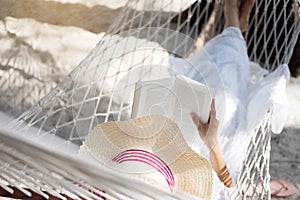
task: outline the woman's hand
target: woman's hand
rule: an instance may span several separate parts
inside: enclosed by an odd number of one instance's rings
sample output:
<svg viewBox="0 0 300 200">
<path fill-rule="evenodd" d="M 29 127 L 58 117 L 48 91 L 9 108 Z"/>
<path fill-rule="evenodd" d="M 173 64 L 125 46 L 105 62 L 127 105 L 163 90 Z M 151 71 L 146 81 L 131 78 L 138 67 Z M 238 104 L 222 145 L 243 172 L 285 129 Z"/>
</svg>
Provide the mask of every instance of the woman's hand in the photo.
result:
<svg viewBox="0 0 300 200">
<path fill-rule="evenodd" d="M 209 123 L 204 124 L 200 121 L 199 117 L 194 113 L 191 113 L 192 118 L 194 122 L 197 127 L 199 134 L 201 138 L 210 150 L 216 145 L 218 145 L 217 134 L 219 122 L 216 118 L 215 102 L 214 98 L 211 105 L 211 107 L 210 116 L 208 122 Z"/>
<path fill-rule="evenodd" d="M 191 113 L 192 118 L 198 129 L 199 134 L 201 138 L 205 143 L 209 149 L 210 151 L 210 160 L 213 168 L 217 174 L 219 178 L 224 184 L 227 187 L 232 187 L 233 183 L 231 177 L 227 168 L 221 152 L 219 144 L 217 138 L 217 134 L 219 122 L 216 118 L 215 101 L 216 100 L 213 100 L 211 106 L 210 116 L 207 124 L 205 124 L 201 123 L 199 118 L 195 113 Z"/>
</svg>

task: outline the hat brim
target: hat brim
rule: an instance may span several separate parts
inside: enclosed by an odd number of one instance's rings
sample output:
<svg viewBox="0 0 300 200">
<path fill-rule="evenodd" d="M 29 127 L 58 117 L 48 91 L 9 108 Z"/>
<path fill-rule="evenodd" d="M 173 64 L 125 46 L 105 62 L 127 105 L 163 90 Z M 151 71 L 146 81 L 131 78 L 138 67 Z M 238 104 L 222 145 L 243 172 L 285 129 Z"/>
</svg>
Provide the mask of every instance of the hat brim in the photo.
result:
<svg viewBox="0 0 300 200">
<path fill-rule="evenodd" d="M 174 121 L 161 115 L 153 115 L 125 121 L 111 122 L 102 123 L 95 127 L 87 137 L 80 149 L 80 154 L 88 154 L 101 163 L 109 167 L 125 172 L 152 184 L 156 182 L 160 185 L 162 179 L 158 178 L 156 169 L 151 171 L 144 165 L 137 164 L 136 162 L 131 162 L 128 166 L 120 165 L 112 160 L 121 153 L 132 149 L 136 149 L 146 151 L 158 157 L 158 159 L 165 163 L 170 170 L 174 179 L 174 187 L 205 199 L 209 199 L 212 191 L 212 169 L 210 163 L 204 158 L 200 156 L 189 147 L 185 141 L 180 129 Z M 132 167 L 134 165 L 139 167 Z M 146 179 L 153 179 L 148 181 Z"/>
</svg>

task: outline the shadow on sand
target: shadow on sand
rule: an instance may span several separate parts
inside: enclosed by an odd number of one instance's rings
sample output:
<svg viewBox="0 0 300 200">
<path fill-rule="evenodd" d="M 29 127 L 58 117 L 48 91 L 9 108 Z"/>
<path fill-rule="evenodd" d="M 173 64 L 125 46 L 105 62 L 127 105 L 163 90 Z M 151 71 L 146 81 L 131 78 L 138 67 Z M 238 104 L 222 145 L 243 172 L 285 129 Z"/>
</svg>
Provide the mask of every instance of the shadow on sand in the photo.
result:
<svg viewBox="0 0 300 200">
<path fill-rule="evenodd" d="M 81 4 L 63 3 L 51 1 L 39 0 L 0 0 L 0 19 L 4 19 L 5 17 L 10 16 L 16 18 L 31 18 L 37 21 L 56 25 L 67 26 L 73 26 L 80 27 L 92 32 L 97 33 L 106 31 L 107 29 L 117 17 L 121 9 L 112 9 L 105 6 L 97 5 L 90 7 Z"/>
</svg>

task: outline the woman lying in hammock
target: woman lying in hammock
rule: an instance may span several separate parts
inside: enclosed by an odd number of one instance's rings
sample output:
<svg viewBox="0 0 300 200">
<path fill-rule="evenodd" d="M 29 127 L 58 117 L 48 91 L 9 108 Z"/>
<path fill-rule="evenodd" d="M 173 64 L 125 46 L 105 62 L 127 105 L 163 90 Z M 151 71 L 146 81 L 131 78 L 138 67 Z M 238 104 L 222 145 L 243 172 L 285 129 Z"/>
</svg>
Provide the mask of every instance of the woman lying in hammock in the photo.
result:
<svg viewBox="0 0 300 200">
<path fill-rule="evenodd" d="M 229 173 L 222 155 L 217 137 L 217 133 L 219 124 L 219 122 L 216 117 L 215 102 L 214 99 L 211 108 L 210 119 L 208 124 L 201 123 L 199 117 L 194 113 L 191 114 L 192 118 L 198 129 L 200 137 L 203 140 L 210 151 L 210 158 L 211 164 L 214 170 L 217 174 L 219 178 L 224 184 L 224 185 L 228 187 L 232 187 L 233 185 L 232 179 Z M 241 32 L 247 31 L 248 26 L 248 22 L 251 11 L 255 3 L 255 0 L 225 0 L 224 10 L 225 20 L 225 31 L 233 27 L 239 28 Z"/>
<path fill-rule="evenodd" d="M 222 40 L 227 40 L 229 37 L 233 40 L 239 40 L 242 44 L 243 53 L 247 52 L 245 42 L 242 37 L 241 32 L 246 31 L 248 24 L 248 19 L 253 6 L 256 0 L 225 0 L 224 10 L 225 16 L 225 28 L 222 34 L 214 38 L 210 42 L 212 44 L 210 48 L 221 49 L 223 44 L 217 45 Z M 232 177 L 229 172 L 228 168 L 226 166 L 217 137 L 217 133 L 219 124 L 216 113 L 215 105 L 215 101 L 213 100 L 211 108 L 210 118 L 208 124 L 201 123 L 196 113 L 191 113 L 192 118 L 198 129 L 200 137 L 204 142 L 210 151 L 210 160 L 212 167 L 216 173 L 219 178 L 223 183 L 227 187 L 233 187 Z M 13 198 L 29 198 L 16 188 L 13 188 L 15 192 L 14 194 L 10 194 L 0 188 L 0 196 L 7 196 Z M 31 191 L 33 195 L 30 199 L 43 199 L 40 195 L 32 191 Z M 226 51 L 231 48 L 235 49 L 234 42 L 232 44 L 228 44 L 229 48 L 225 49 Z M 234 86 L 230 86 L 230 82 L 226 87 L 233 87 L 232 91 L 235 90 Z M 49 194 L 50 199 L 57 199 L 57 198 Z M 214 60 L 217 65 L 222 61 Z M 234 63 L 234 54 L 231 59 Z M 233 92 L 238 92 L 239 88 Z M 231 54 L 228 51 L 227 54 Z M 229 43 L 231 41 L 229 38 Z"/>
</svg>

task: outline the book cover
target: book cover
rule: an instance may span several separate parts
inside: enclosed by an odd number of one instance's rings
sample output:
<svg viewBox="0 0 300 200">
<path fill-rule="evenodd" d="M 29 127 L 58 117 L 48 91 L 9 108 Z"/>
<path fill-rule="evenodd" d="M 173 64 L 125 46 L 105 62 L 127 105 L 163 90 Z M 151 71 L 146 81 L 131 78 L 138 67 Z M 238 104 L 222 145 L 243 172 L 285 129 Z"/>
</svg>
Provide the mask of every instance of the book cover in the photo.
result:
<svg viewBox="0 0 300 200">
<path fill-rule="evenodd" d="M 193 112 L 199 115 L 201 121 L 205 123 L 208 122 L 211 103 L 213 95 L 213 89 L 203 84 L 186 77 L 179 75 L 171 77 L 157 80 L 140 82 L 136 84 L 136 89 L 134 94 L 134 98 L 131 116 L 132 119 L 149 115 L 162 115 L 171 118 L 176 122 L 183 133 L 188 143 L 192 143 L 198 134 L 196 127 L 191 118 L 190 113 Z"/>
</svg>

